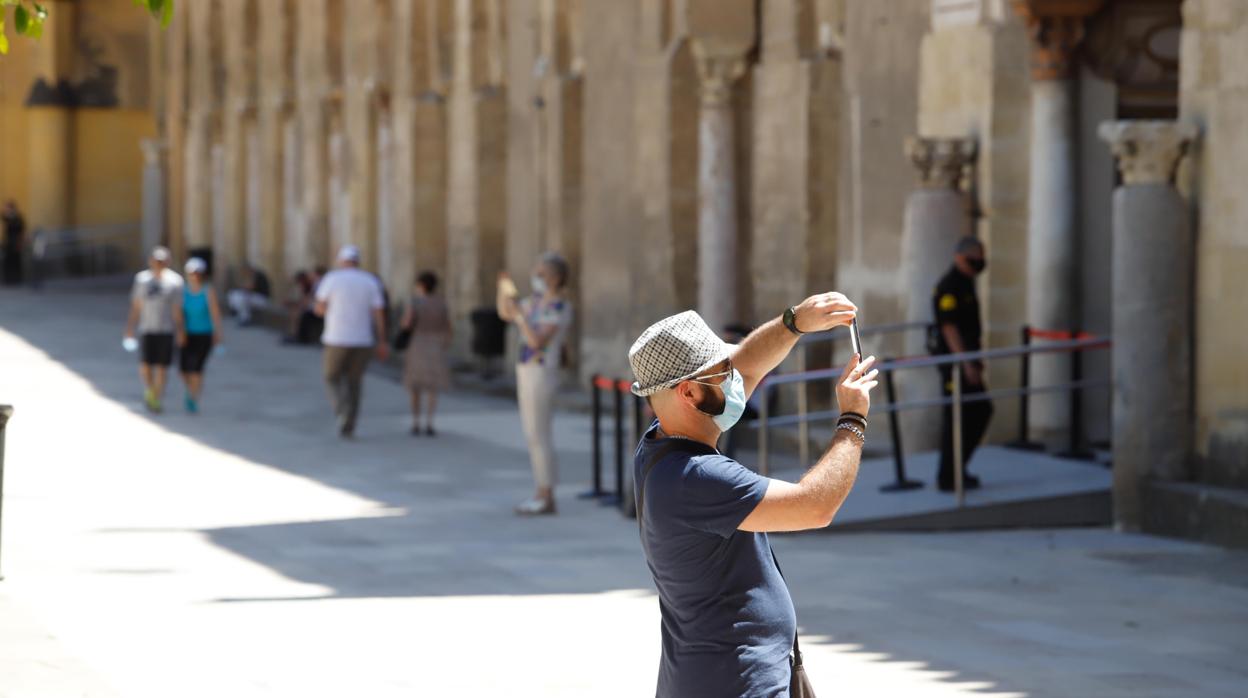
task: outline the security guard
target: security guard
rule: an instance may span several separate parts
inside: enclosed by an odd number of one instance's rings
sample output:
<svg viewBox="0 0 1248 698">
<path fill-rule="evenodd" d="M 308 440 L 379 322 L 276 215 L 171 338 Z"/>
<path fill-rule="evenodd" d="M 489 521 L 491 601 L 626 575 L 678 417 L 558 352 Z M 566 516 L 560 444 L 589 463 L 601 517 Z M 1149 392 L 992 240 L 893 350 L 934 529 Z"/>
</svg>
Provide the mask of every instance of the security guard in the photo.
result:
<svg viewBox="0 0 1248 698">
<path fill-rule="evenodd" d="M 982 347 L 981 340 L 982 331 L 979 306 L 974 279 L 986 266 L 983 244 L 972 235 L 960 239 L 955 248 L 953 265 L 937 284 L 933 297 L 935 323 L 931 337 L 932 354 L 944 354 L 979 351 Z M 965 489 L 979 488 L 979 480 L 964 470 L 985 432 L 993 411 L 991 403 L 987 400 L 962 403 L 962 446 Z M 952 406 L 946 406 L 944 410 L 940 464 L 938 474 L 938 486 L 943 491 L 953 491 L 954 480 Z M 985 392 L 982 361 L 962 363 L 962 394 L 969 395 Z M 942 365 L 940 369 L 943 395 L 952 395 L 952 365 Z"/>
</svg>

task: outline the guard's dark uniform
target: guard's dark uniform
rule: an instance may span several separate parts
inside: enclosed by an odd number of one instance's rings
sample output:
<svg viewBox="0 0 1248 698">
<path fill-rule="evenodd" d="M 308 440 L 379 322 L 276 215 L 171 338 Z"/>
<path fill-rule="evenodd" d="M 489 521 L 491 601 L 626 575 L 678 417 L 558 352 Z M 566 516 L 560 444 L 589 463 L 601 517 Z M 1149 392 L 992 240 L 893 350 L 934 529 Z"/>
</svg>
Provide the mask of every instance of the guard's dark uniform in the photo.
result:
<svg viewBox="0 0 1248 698">
<path fill-rule="evenodd" d="M 937 283 L 933 297 L 933 313 L 936 323 L 933 339 L 933 353 L 948 354 L 950 350 L 940 330 L 941 324 L 950 323 L 954 325 L 966 351 L 977 351 L 981 349 L 982 330 L 979 305 L 973 278 L 966 276 L 954 266 Z M 990 401 L 963 402 L 962 419 L 962 447 L 964 469 L 985 432 L 993 411 Z M 939 485 L 946 490 L 954 485 L 952 422 L 952 406 L 946 406 L 944 410 L 940 464 L 938 475 Z M 952 365 L 940 366 L 943 395 L 948 396 L 952 394 Z M 987 389 L 983 384 L 975 385 L 968 383 L 963 372 L 962 391 L 964 395 L 982 393 Z M 984 365 L 977 360 L 976 364 L 982 370 Z"/>
</svg>

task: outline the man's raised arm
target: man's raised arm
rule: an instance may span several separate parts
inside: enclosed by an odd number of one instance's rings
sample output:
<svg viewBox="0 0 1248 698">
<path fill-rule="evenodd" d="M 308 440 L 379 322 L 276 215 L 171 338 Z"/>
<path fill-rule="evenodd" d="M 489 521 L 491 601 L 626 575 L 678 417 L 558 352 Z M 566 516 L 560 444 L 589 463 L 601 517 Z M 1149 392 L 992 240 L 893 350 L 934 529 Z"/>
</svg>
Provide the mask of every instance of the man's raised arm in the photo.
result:
<svg viewBox="0 0 1248 698">
<path fill-rule="evenodd" d="M 798 337 L 786 327 L 780 318 L 775 318 L 758 328 L 743 340 L 732 358 L 733 365 L 742 374 L 747 397 L 751 395 L 763 377 L 780 364 L 796 344 Z M 811 296 L 794 308 L 794 323 L 801 333 L 824 331 L 840 325 L 848 325 L 856 315 L 857 307 L 842 294 L 833 292 Z"/>
<path fill-rule="evenodd" d="M 740 530 L 756 532 L 792 531 L 826 527 L 830 523 L 854 484 L 857 475 L 865 433 L 864 425 L 853 419 L 843 419 L 836 430 L 831 445 L 819 460 L 796 484 L 772 479 L 763 499 L 739 526 Z M 876 358 L 870 357 L 860 363 L 856 354 L 850 362 L 837 389 L 838 402 L 843 414 L 856 413 L 864 421 L 870 405 L 869 392 L 877 383 L 878 370 L 871 368 Z M 843 424 L 852 428 L 842 428 Z"/>
</svg>

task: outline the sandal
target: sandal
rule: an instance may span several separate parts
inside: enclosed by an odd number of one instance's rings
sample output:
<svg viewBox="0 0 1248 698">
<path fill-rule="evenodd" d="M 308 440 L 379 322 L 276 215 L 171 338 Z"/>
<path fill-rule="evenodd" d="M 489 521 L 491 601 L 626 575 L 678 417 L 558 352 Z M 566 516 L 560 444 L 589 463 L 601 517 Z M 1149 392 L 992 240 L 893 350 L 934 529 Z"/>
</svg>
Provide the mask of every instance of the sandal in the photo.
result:
<svg viewBox="0 0 1248 698">
<path fill-rule="evenodd" d="M 515 507 L 515 513 L 520 516 L 552 515 L 556 513 L 555 505 L 553 500 L 545 500 L 533 498 L 523 502 Z"/>
</svg>

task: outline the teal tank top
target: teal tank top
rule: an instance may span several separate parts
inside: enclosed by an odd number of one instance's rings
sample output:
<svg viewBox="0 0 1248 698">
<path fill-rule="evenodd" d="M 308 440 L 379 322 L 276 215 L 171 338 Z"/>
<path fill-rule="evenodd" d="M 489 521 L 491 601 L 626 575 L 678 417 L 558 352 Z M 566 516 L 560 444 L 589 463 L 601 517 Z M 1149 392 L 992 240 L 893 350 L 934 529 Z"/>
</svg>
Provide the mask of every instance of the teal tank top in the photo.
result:
<svg viewBox="0 0 1248 698">
<path fill-rule="evenodd" d="M 183 301 L 183 314 L 187 334 L 213 334 L 213 325 L 209 307 L 207 295 L 205 289 L 201 287 L 198 293 L 191 292 L 189 288 L 184 288 Z"/>
</svg>

